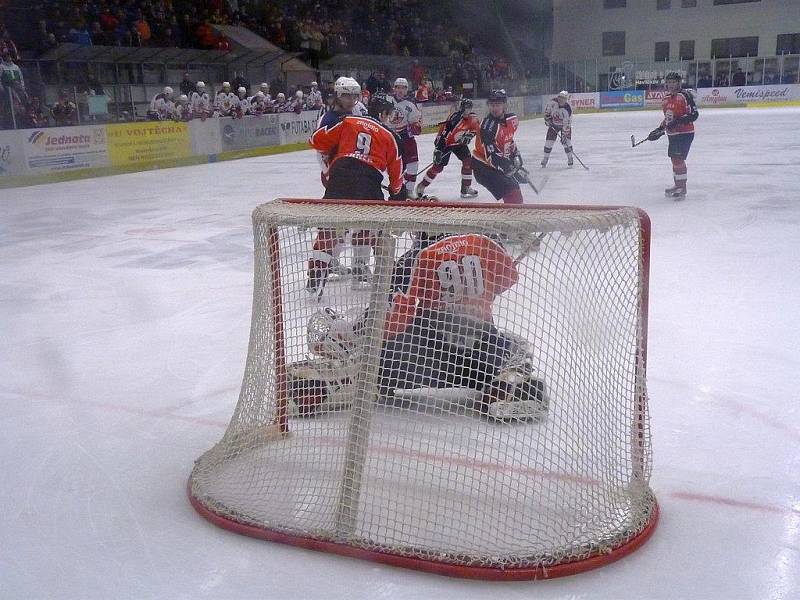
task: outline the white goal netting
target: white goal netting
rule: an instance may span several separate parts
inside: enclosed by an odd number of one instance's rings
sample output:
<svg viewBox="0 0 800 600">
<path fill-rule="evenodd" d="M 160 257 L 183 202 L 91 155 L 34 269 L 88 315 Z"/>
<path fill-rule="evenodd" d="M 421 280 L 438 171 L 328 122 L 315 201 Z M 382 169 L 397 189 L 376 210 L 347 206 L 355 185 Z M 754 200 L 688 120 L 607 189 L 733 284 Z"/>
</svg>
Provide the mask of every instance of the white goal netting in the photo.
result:
<svg viewBox="0 0 800 600">
<path fill-rule="evenodd" d="M 615 209 L 361 203 L 277 200 L 254 210 L 255 275 L 250 344 L 239 401 L 224 437 L 198 460 L 188 482 L 191 501 L 203 515 L 222 526 L 251 535 L 453 575 L 493 578 L 538 578 L 570 573 L 618 558 L 647 538 L 657 519 L 657 503 L 649 487 L 650 441 L 645 384 L 649 226 L 645 213 L 629 208 Z M 324 285 L 309 287 L 309 274 L 322 278 Z"/>
</svg>

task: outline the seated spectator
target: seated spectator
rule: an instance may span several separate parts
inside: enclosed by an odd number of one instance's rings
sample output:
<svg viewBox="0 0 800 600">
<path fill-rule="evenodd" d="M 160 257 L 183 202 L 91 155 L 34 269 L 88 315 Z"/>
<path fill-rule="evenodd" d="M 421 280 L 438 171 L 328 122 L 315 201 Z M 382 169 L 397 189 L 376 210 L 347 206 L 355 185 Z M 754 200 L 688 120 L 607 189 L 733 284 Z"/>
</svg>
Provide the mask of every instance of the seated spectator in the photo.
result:
<svg viewBox="0 0 800 600">
<path fill-rule="evenodd" d="M 93 45 L 91 36 L 86 26 L 85 22 L 81 20 L 77 20 L 69 31 L 69 42 L 84 46 L 91 46 Z"/>
<path fill-rule="evenodd" d="M 30 99 L 26 113 L 27 119 L 26 127 L 31 128 L 41 128 L 49 126 L 49 119 L 45 111 L 46 107 L 43 106 L 39 97 L 35 96 Z"/>
<path fill-rule="evenodd" d="M 726 74 L 718 74 L 717 78 L 715 83 L 716 87 L 726 87 L 729 85 L 728 78 Z"/>
<path fill-rule="evenodd" d="M 66 90 L 62 90 L 59 94 L 59 98 L 56 104 L 51 109 L 51 113 L 55 121 L 56 126 L 60 126 L 73 125 L 77 124 L 77 108 L 74 103 L 70 101 L 68 92 Z"/>
<path fill-rule="evenodd" d="M 148 45 L 148 44 L 152 37 L 152 32 L 150 26 L 148 22 L 140 10 L 139 15 L 134 23 L 134 28 L 138 33 L 141 41 L 141 45 Z"/>
<path fill-rule="evenodd" d="M 737 68 L 736 72 L 732 76 L 731 82 L 733 86 L 742 86 L 746 85 L 746 75 L 741 68 Z"/>
<path fill-rule="evenodd" d="M 19 61 L 19 53 L 15 44 L 11 38 L 5 26 L 5 25 L 0 24 L 0 52 L 8 51 L 12 61 Z"/>
<path fill-rule="evenodd" d="M 708 88 L 712 87 L 712 77 L 708 74 L 702 74 L 697 81 L 697 88 Z"/>
<path fill-rule="evenodd" d="M 777 84 L 779 83 L 779 77 L 777 72 L 770 70 L 768 70 L 765 75 L 764 80 L 764 84 L 768 85 Z"/>
<path fill-rule="evenodd" d="M 795 84 L 800 83 L 800 79 L 798 76 L 799 71 L 785 71 L 781 80 L 781 84 Z"/>
<path fill-rule="evenodd" d="M 429 91 L 426 82 L 422 81 L 419 85 L 415 93 L 415 102 L 419 103 L 423 103 L 429 101 Z"/>
</svg>

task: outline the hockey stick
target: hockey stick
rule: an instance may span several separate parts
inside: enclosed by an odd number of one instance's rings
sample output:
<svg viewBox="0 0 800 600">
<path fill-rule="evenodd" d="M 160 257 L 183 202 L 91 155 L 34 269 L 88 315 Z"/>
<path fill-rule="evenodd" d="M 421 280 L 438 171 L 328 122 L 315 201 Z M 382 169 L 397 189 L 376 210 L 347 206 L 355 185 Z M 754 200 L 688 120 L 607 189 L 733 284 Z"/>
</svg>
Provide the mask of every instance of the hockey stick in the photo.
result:
<svg viewBox="0 0 800 600">
<path fill-rule="evenodd" d="M 538 251 L 539 248 L 543 239 L 546 234 L 545 232 L 541 233 L 535 238 L 528 243 L 526 247 L 513 261 L 513 265 L 516 266 L 527 256 L 534 251 Z"/>
<path fill-rule="evenodd" d="M 631 134 L 631 141 L 632 147 L 635 147 L 640 145 L 649 140 L 648 136 L 638 141 L 637 143 L 635 140 L 635 136 Z"/>
<path fill-rule="evenodd" d="M 590 169 L 583 162 L 577 154 L 573 148 L 572 153 L 574 157 L 585 170 L 589 171 Z M 559 131 L 559 135 L 560 139 L 562 146 L 564 142 L 563 131 Z"/>
<path fill-rule="evenodd" d="M 531 181 L 529 171 L 523 167 L 519 167 L 515 173 L 521 173 L 524 177 L 524 182 L 528 184 L 538 196 L 541 190 Z M 542 190 L 547 180 L 546 176 L 541 186 Z"/>
</svg>

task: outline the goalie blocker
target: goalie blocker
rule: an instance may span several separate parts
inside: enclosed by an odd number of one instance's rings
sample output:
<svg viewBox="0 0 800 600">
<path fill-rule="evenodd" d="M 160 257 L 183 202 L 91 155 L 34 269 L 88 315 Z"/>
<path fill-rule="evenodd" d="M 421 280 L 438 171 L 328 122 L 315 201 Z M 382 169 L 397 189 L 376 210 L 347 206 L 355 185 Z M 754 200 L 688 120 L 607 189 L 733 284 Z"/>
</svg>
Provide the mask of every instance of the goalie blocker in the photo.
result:
<svg viewBox="0 0 800 600">
<path fill-rule="evenodd" d="M 394 391 L 421 388 L 462 388 L 473 401 L 473 408 L 493 419 L 538 420 L 546 416 L 548 405 L 545 384 L 535 376 L 527 341 L 498 329 L 492 322 L 491 309 L 494 299 L 517 283 L 517 272 L 513 259 L 497 242 L 481 235 L 470 234 L 427 239 L 396 261 L 392 281 L 391 308 L 384 324 L 378 379 L 380 399 L 384 403 L 407 407 L 409 403 Z M 307 327 L 309 349 L 316 357 L 288 367 L 289 388 L 295 414 L 305 416 L 349 406 L 354 381 L 361 364 L 360 349 L 366 315 L 341 315 L 328 307 L 311 318 Z"/>
</svg>

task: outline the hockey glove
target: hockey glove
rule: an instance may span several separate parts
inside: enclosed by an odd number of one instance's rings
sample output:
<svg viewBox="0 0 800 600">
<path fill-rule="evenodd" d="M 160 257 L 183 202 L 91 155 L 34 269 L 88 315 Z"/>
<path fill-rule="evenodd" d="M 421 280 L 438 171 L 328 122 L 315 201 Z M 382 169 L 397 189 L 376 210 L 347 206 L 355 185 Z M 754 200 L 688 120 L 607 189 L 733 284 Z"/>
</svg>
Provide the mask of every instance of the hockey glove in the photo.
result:
<svg viewBox="0 0 800 600">
<path fill-rule="evenodd" d="M 439 149 L 435 149 L 433 155 L 433 163 L 437 165 L 441 165 L 444 157 L 444 153 L 443 151 Z"/>
<path fill-rule="evenodd" d="M 667 130 L 670 131 L 680 126 L 691 122 L 691 115 L 684 115 L 683 116 L 673 119 L 666 127 Z"/>
<path fill-rule="evenodd" d="M 421 121 L 413 123 L 409 123 L 408 128 L 409 133 L 414 136 L 421 134 L 422 130 L 422 125 Z"/>
<path fill-rule="evenodd" d="M 663 128 L 660 127 L 655 129 L 650 132 L 647 138 L 650 141 L 656 141 L 661 137 L 663 136 L 665 132 Z"/>
</svg>

